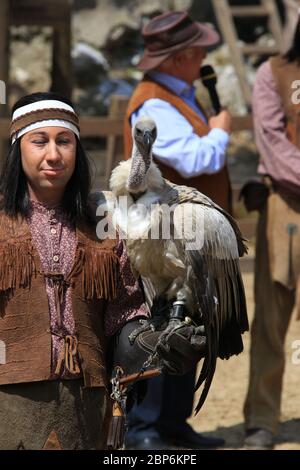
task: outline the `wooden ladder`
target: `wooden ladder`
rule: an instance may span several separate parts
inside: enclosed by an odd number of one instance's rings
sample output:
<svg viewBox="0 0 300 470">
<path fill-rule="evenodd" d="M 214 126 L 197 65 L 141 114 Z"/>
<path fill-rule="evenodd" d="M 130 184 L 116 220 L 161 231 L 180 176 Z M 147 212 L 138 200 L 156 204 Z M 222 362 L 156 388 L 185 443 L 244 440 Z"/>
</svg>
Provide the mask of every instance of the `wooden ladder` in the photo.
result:
<svg viewBox="0 0 300 470">
<path fill-rule="evenodd" d="M 278 9 L 275 0 L 260 0 L 260 5 L 232 6 L 231 7 L 228 0 L 212 0 L 213 5 L 218 24 L 224 40 L 228 45 L 230 52 L 232 61 L 235 68 L 243 95 L 246 103 L 249 108 L 251 107 L 251 87 L 247 78 L 245 66 L 245 56 L 253 54 L 262 55 L 271 55 L 280 52 L 282 45 L 282 29 Z M 268 27 L 275 41 L 275 46 L 255 44 L 257 43 L 240 45 L 234 21 L 234 17 L 264 17 L 268 18 Z"/>
</svg>

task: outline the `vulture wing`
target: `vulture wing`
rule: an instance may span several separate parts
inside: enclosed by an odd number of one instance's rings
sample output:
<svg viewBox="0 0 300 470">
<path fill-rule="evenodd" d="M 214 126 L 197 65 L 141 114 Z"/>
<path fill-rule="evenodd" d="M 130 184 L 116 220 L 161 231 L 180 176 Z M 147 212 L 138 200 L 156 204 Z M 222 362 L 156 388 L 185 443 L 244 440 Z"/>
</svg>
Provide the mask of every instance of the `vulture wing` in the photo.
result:
<svg viewBox="0 0 300 470">
<path fill-rule="evenodd" d="M 178 186 L 166 181 L 164 196 L 160 201 L 170 204 L 192 204 L 195 209 L 194 215 L 203 231 L 203 237 L 200 249 L 178 249 L 179 253 L 184 252 L 185 259 L 183 260 L 186 266 L 190 266 L 187 282 L 192 293 L 194 310 L 192 314 L 196 323 L 204 325 L 207 338 L 207 354 L 204 360 L 196 388 L 204 384 L 200 399 L 195 411 L 198 412 L 204 402 L 211 384 L 215 370 L 217 358 L 228 359 L 231 355 L 238 354 L 243 350 L 242 333 L 249 329 L 244 289 L 239 266 L 239 259 L 247 250 L 239 229 L 233 218 L 207 197 L 195 189 L 183 186 Z M 187 240 L 178 240 L 174 243 L 181 244 Z M 177 224 L 183 223 L 178 219 Z"/>
</svg>

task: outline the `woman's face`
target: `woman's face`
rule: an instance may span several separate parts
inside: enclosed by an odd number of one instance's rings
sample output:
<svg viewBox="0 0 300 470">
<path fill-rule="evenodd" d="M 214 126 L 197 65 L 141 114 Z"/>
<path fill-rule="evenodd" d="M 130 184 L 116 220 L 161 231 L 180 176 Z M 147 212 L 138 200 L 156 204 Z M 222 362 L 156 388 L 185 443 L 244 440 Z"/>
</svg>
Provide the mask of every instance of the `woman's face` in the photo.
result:
<svg viewBox="0 0 300 470">
<path fill-rule="evenodd" d="M 28 182 L 29 194 L 31 199 L 39 200 L 54 196 L 59 200 L 62 198 L 65 188 L 73 173 L 75 167 L 76 153 L 76 149 L 77 145 L 75 135 L 72 131 L 62 127 L 53 127 L 49 126 L 27 132 L 21 139 L 21 156 L 22 166 Z"/>
</svg>

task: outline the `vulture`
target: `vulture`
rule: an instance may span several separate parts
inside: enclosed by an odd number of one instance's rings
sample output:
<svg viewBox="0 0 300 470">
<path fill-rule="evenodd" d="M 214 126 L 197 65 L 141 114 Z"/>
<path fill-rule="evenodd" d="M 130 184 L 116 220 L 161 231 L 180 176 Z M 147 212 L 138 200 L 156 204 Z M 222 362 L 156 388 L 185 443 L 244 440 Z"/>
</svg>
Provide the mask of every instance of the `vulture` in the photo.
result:
<svg viewBox="0 0 300 470">
<path fill-rule="evenodd" d="M 112 172 L 110 180 L 110 189 L 117 203 L 114 209 L 113 218 L 125 243 L 134 274 L 142 278 L 148 294 L 158 306 L 169 306 L 157 309 L 165 314 L 176 310 L 177 322 L 182 322 L 189 318 L 194 325 L 204 328 L 206 339 L 206 351 L 199 377 L 196 384 L 196 389 L 203 385 L 202 392 L 196 409 L 197 413 L 204 402 L 210 387 L 216 367 L 217 358 L 226 359 L 233 355 L 239 354 L 243 350 L 242 333 L 249 329 L 244 289 L 239 266 L 239 257 L 246 253 L 247 249 L 239 229 L 234 219 L 208 197 L 191 187 L 176 185 L 163 178 L 159 169 L 152 158 L 152 148 L 157 135 L 156 123 L 148 117 L 139 118 L 133 128 L 133 148 L 131 158 L 118 164 Z M 174 321 L 169 323 L 169 330 L 174 327 Z"/>
</svg>

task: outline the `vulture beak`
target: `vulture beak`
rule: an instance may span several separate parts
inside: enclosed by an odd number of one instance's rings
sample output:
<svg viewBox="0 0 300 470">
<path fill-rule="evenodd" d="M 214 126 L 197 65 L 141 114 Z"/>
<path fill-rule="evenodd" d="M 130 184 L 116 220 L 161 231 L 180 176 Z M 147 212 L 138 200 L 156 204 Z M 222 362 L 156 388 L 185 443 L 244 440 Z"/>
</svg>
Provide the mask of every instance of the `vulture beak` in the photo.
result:
<svg viewBox="0 0 300 470">
<path fill-rule="evenodd" d="M 143 142 L 145 146 L 145 148 L 148 154 L 150 153 L 153 142 L 153 140 L 152 133 L 149 131 L 145 131 L 143 135 Z"/>
</svg>

